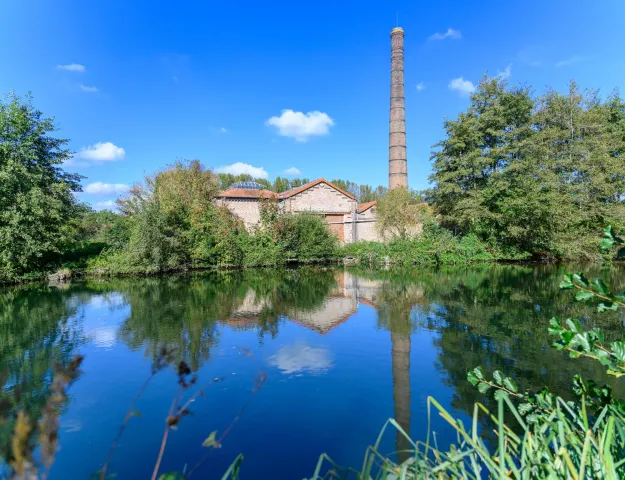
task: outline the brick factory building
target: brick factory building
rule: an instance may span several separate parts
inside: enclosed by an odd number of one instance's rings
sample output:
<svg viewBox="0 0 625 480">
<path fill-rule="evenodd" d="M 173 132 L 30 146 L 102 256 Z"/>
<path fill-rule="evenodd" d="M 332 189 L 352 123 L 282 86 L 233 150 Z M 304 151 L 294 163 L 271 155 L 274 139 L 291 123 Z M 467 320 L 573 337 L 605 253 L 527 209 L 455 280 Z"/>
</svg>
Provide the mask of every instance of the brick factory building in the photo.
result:
<svg viewBox="0 0 625 480">
<path fill-rule="evenodd" d="M 381 239 L 375 228 L 376 220 L 376 202 L 358 203 L 355 197 L 322 178 L 282 193 L 277 193 L 262 189 L 262 186 L 253 182 L 241 182 L 218 194 L 217 203 L 226 206 L 245 223 L 246 228 L 251 229 L 260 222 L 260 203 L 264 198 L 277 200 L 280 211 L 293 213 L 302 212 L 311 212 L 323 216 L 330 229 L 337 235 L 340 241 L 347 243 L 366 240 L 377 241 Z M 407 187 L 407 164 L 404 90 L 404 50 L 403 46 L 404 30 L 398 27 L 391 30 L 391 79 L 389 125 L 389 188 Z"/>
<path fill-rule="evenodd" d="M 251 229 L 260 222 L 261 199 L 272 199 L 277 201 L 280 211 L 290 213 L 309 212 L 323 216 L 331 231 L 337 235 L 340 241 L 347 243 L 363 240 L 378 241 L 378 236 L 375 229 L 375 216 L 376 202 L 371 202 L 358 204 L 354 196 L 342 190 L 330 182 L 322 178 L 282 193 L 277 193 L 262 189 L 262 186 L 253 182 L 242 182 L 219 194 L 217 198 L 217 202 L 228 207 L 232 212 L 243 220 L 246 228 Z"/>
</svg>

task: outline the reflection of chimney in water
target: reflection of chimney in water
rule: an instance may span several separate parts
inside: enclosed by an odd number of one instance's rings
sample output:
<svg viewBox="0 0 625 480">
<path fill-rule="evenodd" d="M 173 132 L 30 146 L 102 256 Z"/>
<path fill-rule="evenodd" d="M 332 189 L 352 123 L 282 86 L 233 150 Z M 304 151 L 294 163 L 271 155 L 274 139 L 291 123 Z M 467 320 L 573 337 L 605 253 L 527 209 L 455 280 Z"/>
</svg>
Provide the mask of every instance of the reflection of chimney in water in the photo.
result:
<svg viewBox="0 0 625 480">
<path fill-rule="evenodd" d="M 410 361 L 411 341 L 410 334 L 404 335 L 391 332 L 392 354 L 393 393 L 394 401 L 394 416 L 396 421 L 400 425 L 407 435 L 410 435 L 411 412 L 410 408 L 411 402 L 410 375 Z M 396 435 L 396 449 L 399 462 L 403 462 L 412 456 L 411 451 L 412 447 L 408 438 L 398 431 Z"/>
</svg>

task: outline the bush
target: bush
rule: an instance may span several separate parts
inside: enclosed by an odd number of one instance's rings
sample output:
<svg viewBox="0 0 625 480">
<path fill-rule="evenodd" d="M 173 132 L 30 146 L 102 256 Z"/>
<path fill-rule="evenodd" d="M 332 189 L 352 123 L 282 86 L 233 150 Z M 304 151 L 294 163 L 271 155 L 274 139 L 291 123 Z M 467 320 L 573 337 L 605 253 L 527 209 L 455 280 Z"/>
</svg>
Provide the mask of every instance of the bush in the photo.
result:
<svg viewBox="0 0 625 480">
<path fill-rule="evenodd" d="M 143 185 L 135 185 L 127 197 L 118 202 L 122 213 L 96 222 L 91 219 L 89 225 L 109 245 L 99 257 L 90 261 L 89 270 L 96 273 L 156 273 L 190 268 L 245 267 L 276 266 L 291 261 L 306 263 L 325 261 L 336 258 L 338 239 L 328 229 L 321 217 L 311 214 L 281 214 L 276 204 L 264 202 L 261 206 L 261 224 L 250 233 L 245 229 L 242 221 L 223 206 L 216 206 L 211 197 L 216 192 L 214 175 L 195 162 L 180 162 L 153 177 L 148 177 Z M 103 230 L 102 223 L 113 225 Z"/>
<path fill-rule="evenodd" d="M 417 236 L 405 238 L 396 238 L 387 243 L 373 242 L 360 242 L 345 245 L 342 250 L 344 255 L 354 256 L 362 263 L 373 264 L 387 262 L 396 265 L 407 266 L 422 263 L 462 263 L 474 261 L 517 260 L 523 259 L 528 256 L 514 250 L 502 251 L 495 247 L 490 246 L 474 234 L 469 234 L 463 237 L 456 237 L 449 231 L 430 221 L 423 226 L 423 232 Z"/>
<path fill-rule="evenodd" d="M 285 214 L 278 217 L 273 227 L 276 238 L 286 260 L 295 261 L 306 263 L 318 262 L 337 257 L 338 238 L 330 232 L 327 226 L 320 216 L 307 213 L 299 214 Z"/>
</svg>

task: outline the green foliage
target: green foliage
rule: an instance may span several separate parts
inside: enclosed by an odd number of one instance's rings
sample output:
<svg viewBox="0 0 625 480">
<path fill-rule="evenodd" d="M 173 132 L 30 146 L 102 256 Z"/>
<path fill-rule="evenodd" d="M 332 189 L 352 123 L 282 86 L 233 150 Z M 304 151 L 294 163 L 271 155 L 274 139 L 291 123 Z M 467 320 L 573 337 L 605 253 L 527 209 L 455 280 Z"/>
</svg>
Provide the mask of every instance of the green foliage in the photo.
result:
<svg viewBox="0 0 625 480">
<path fill-rule="evenodd" d="M 23 99 L 10 94 L 5 100 L 0 100 L 0 282 L 14 280 L 28 272 L 42 270 L 51 254 L 58 253 L 67 239 L 67 230 L 65 226 L 76 213 L 78 208 L 73 193 L 80 191 L 79 176 L 62 171 L 61 164 L 71 158 L 71 153 L 66 147 L 68 141 L 52 136 L 56 129 L 52 118 L 47 118 L 32 105 L 30 97 Z"/>
<path fill-rule="evenodd" d="M 423 201 L 422 197 L 417 193 L 406 188 L 398 187 L 389 191 L 382 197 L 378 200 L 376 216 L 377 220 L 376 224 L 376 228 L 381 235 L 385 238 L 400 238 L 404 239 L 418 235 L 423 227 L 424 223 L 431 221 L 432 217 L 431 210 Z"/>
<path fill-rule="evenodd" d="M 429 200 L 439 213 L 444 226 L 459 234 L 475 233 L 483 240 L 503 246 L 509 246 L 541 256 L 582 259 L 596 258 L 595 233 L 601 226 L 612 222 L 622 226 L 625 221 L 624 197 L 625 187 L 622 160 L 625 149 L 625 104 L 616 93 L 603 103 L 595 92 L 582 92 L 573 82 L 568 93 L 563 95 L 551 90 L 536 98 L 528 87 L 509 87 L 503 79 L 484 78 L 471 98 L 471 106 L 456 119 L 445 121 L 446 138 L 437 145 L 438 150 L 433 153 L 433 173 L 430 178 L 434 186 L 428 193 Z"/>
<path fill-rule="evenodd" d="M 154 176 L 146 178 L 144 184 L 134 186 L 126 197 L 117 201 L 122 214 L 105 219 L 112 224 L 99 234 L 109 247 L 100 256 L 90 262 L 90 271 L 97 273 L 154 273 L 197 268 L 277 266 L 290 260 L 304 263 L 324 261 L 335 258 L 338 240 L 329 231 L 321 218 L 309 215 L 288 215 L 280 213 L 275 202 L 267 200 L 261 204 L 261 224 L 250 233 L 245 229 L 243 223 L 224 206 L 219 206 L 213 201 L 224 179 L 203 168 L 198 161 L 179 162 Z M 127 230 L 125 237 L 116 227 Z"/>
<path fill-rule="evenodd" d="M 278 242 L 283 252 L 284 257 L 288 260 L 293 260 L 305 263 L 318 262 L 337 256 L 338 238 L 330 232 L 322 218 L 318 215 L 306 213 L 292 215 L 288 214 L 282 215 L 276 222 L 273 228 Z"/>
<path fill-rule="evenodd" d="M 343 246 L 343 254 L 356 257 L 362 264 L 388 263 L 400 266 L 408 266 L 423 263 L 463 263 L 474 261 L 519 260 L 526 258 L 524 254 L 517 252 L 512 249 L 504 250 L 487 244 L 474 234 L 469 234 L 463 237 L 453 236 L 451 232 L 433 223 L 425 223 L 422 234 L 411 238 L 396 238 L 387 243 L 373 242 L 357 242 Z"/>
</svg>

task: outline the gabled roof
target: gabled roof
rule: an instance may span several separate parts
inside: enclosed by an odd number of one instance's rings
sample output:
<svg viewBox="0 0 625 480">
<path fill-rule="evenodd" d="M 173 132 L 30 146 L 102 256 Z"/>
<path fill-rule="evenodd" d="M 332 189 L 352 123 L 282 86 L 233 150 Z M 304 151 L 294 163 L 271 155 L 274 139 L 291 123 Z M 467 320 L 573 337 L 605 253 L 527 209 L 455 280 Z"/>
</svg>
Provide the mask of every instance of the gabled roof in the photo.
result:
<svg viewBox="0 0 625 480">
<path fill-rule="evenodd" d="M 353 200 L 355 200 L 354 196 L 336 186 L 323 178 L 321 178 L 296 188 L 284 192 L 279 194 L 268 190 L 249 189 L 237 188 L 231 188 L 220 193 L 216 197 L 227 198 L 263 198 L 286 199 L 303 192 L 313 187 L 322 183 L 327 185 Z"/>
<path fill-rule="evenodd" d="M 335 185 L 328 181 L 323 178 L 304 184 L 303 186 L 292 189 L 279 194 L 279 198 L 284 199 L 289 198 L 293 196 L 303 192 L 319 184 L 323 183 L 338 191 L 353 200 L 355 200 L 355 197 L 347 192 L 339 188 Z"/>
<path fill-rule="evenodd" d="M 377 204 L 377 201 L 373 201 L 369 202 L 363 203 L 358 204 L 358 213 L 363 213 L 369 209 Z"/>
<path fill-rule="evenodd" d="M 228 198 L 278 198 L 278 194 L 275 193 L 268 190 L 249 189 L 235 188 L 230 189 L 226 190 L 217 195 L 217 197 Z"/>
</svg>

